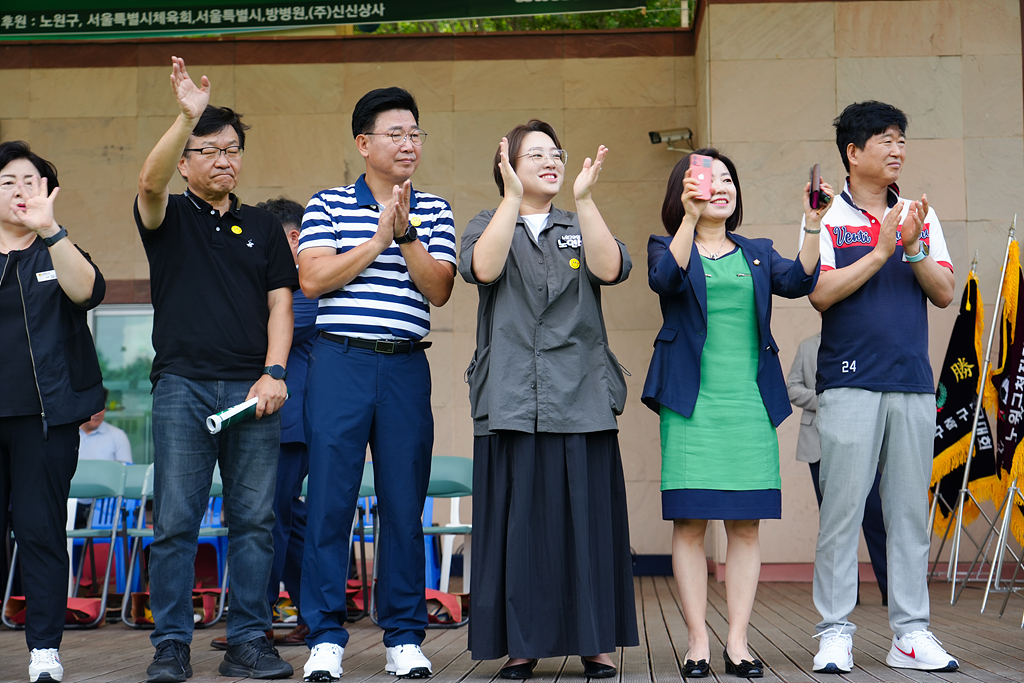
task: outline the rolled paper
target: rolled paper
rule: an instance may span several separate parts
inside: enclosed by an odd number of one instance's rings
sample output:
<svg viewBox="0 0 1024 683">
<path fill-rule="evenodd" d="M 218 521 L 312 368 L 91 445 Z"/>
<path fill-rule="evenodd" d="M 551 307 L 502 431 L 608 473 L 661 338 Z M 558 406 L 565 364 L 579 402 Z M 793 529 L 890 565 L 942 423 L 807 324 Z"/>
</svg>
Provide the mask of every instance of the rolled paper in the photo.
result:
<svg viewBox="0 0 1024 683">
<path fill-rule="evenodd" d="M 258 400 L 258 396 L 253 398 L 215 414 L 211 415 L 206 418 L 206 425 L 211 434 L 217 434 L 224 428 L 249 418 L 254 417 Z"/>
</svg>

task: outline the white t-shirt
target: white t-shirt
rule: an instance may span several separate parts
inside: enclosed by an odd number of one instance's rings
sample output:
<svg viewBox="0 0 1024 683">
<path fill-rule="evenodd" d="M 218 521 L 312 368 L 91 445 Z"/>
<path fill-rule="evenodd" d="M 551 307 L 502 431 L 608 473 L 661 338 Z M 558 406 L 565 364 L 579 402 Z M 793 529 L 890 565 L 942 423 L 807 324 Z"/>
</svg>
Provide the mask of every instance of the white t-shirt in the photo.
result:
<svg viewBox="0 0 1024 683">
<path fill-rule="evenodd" d="M 549 213 L 545 213 L 543 214 L 533 214 L 521 216 L 533 236 L 535 242 L 539 240 L 539 235 L 546 226 L 548 221 Z"/>
</svg>

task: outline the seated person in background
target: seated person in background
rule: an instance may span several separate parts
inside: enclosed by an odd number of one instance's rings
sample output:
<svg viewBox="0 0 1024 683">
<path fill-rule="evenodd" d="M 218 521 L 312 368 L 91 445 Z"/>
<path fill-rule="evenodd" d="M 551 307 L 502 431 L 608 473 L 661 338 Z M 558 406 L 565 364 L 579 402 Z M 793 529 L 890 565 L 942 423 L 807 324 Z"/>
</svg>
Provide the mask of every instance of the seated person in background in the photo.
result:
<svg viewBox="0 0 1024 683">
<path fill-rule="evenodd" d="M 128 465 L 133 463 L 130 444 L 127 435 L 123 430 L 104 421 L 110 392 L 104 387 L 104 407 L 79 426 L 80 446 L 78 460 L 115 460 Z M 89 499 L 79 499 L 76 513 L 75 528 L 87 528 L 93 501 Z"/>
</svg>

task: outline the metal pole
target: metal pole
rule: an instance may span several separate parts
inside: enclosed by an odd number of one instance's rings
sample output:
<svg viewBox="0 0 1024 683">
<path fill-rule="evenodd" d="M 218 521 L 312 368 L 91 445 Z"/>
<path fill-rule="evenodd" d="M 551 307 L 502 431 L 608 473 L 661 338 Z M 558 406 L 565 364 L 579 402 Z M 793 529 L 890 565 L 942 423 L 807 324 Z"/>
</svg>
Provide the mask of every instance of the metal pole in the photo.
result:
<svg viewBox="0 0 1024 683">
<path fill-rule="evenodd" d="M 981 386 L 977 396 L 968 452 L 962 484 L 957 500 L 956 527 L 953 544 L 953 560 L 951 564 L 950 573 L 952 580 L 951 605 L 955 605 L 957 598 L 956 585 L 965 498 L 968 488 L 972 457 L 974 452 L 975 438 L 982 406 L 985 385 L 990 365 L 991 351 L 1002 300 L 1002 291 L 1008 263 L 1010 245 L 1014 241 L 1016 219 L 1015 215 L 1009 232 L 1000 275 L 998 292 L 981 373 Z"/>
<path fill-rule="evenodd" d="M 1005 511 L 999 533 L 998 540 L 999 548 L 1002 548 L 1006 534 L 1007 534 L 1012 513 L 1012 504 L 1017 483 L 1013 482 L 1000 508 L 1000 511 Z M 989 577 L 986 586 L 985 593 L 980 611 L 984 614 L 994 577 L 997 571 L 997 566 L 1000 573 L 1002 569 L 1001 562 L 993 562 L 990 566 Z M 997 549 L 997 555 L 1001 553 Z"/>
</svg>

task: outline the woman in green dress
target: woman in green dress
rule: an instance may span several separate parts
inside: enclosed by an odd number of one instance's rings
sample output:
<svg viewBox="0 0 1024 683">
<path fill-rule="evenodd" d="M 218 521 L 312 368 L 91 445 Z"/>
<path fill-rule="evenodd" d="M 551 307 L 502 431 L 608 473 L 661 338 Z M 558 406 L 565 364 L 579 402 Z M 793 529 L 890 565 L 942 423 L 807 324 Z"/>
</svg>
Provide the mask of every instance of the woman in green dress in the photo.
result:
<svg viewBox="0 0 1024 683">
<path fill-rule="evenodd" d="M 760 572 L 759 520 L 782 517 L 777 426 L 792 412 L 770 325 L 772 294 L 796 299 L 812 291 L 818 270 L 818 238 L 805 239 L 796 262 L 782 257 L 769 240 L 744 238 L 734 232 L 742 221 L 742 199 L 736 170 L 731 160 L 710 148 L 693 153 L 711 157 L 711 199 L 699 199 L 699 181 L 691 176 L 689 155 L 677 164 L 670 177 L 661 216 L 668 236 L 652 235 L 648 247 L 649 284 L 660 297 L 664 323 L 657 337 L 642 400 L 661 416 L 663 518 L 673 520 L 673 567 L 690 636 L 683 672 L 686 677 L 708 676 L 710 648 L 706 626 L 707 576 L 704 540 L 708 519 L 723 519 L 727 534 L 726 579 L 729 631 L 724 657 L 726 673 L 760 678 L 764 665 L 749 652 L 746 634 Z M 816 210 L 809 208 L 810 183 L 804 189 L 805 232 L 815 236 L 832 195 L 831 186 L 821 183 L 825 198 Z"/>
</svg>

